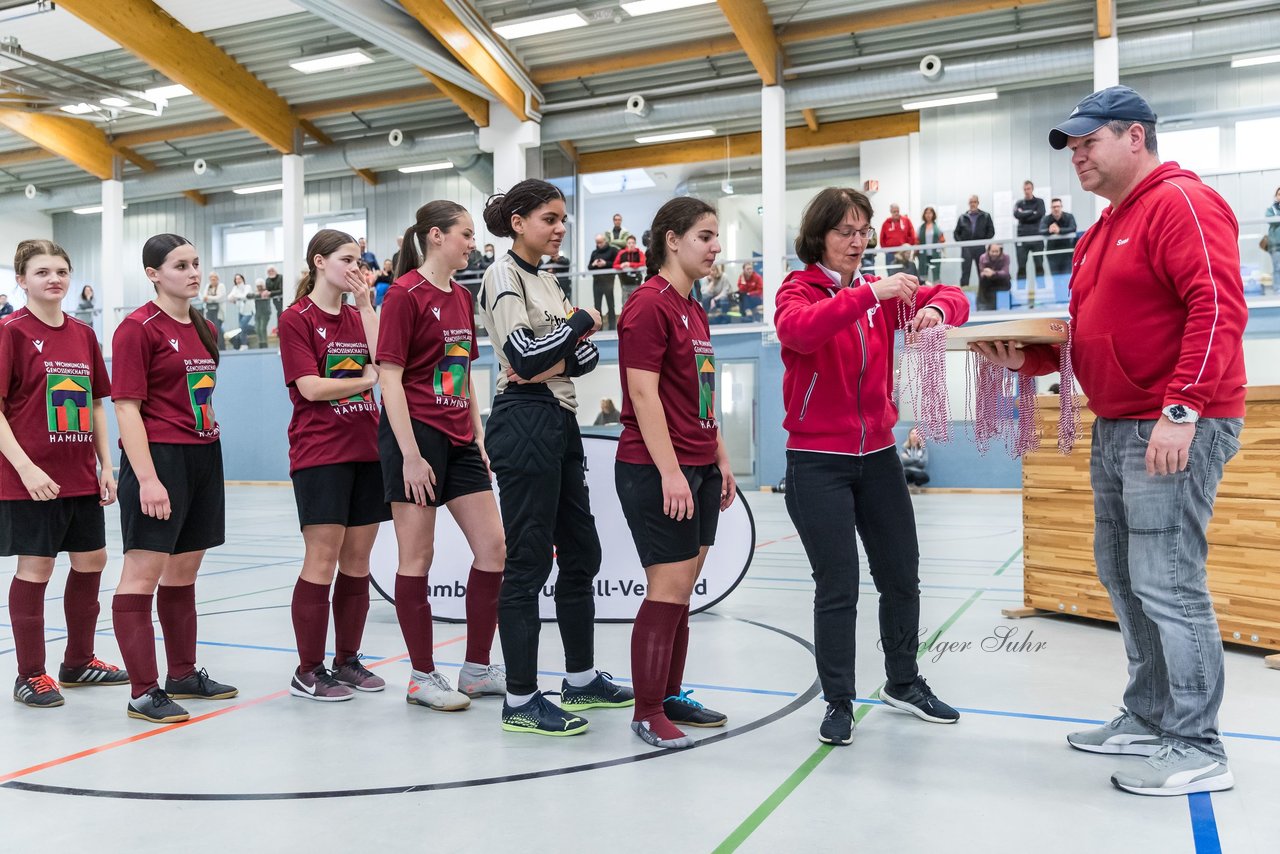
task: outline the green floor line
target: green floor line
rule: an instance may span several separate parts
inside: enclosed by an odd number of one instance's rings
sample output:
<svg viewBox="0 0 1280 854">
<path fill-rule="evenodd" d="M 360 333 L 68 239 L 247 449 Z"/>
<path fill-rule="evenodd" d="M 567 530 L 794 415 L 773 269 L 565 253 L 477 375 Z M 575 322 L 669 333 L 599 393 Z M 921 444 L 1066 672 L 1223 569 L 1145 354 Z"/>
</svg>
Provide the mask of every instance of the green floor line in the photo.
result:
<svg viewBox="0 0 1280 854">
<path fill-rule="evenodd" d="M 1022 552 L 1024 548 L 1020 546 L 1004 563 L 994 574 L 996 576 L 1002 575 L 1005 571 Z"/>
<path fill-rule="evenodd" d="M 737 827 L 715 848 L 713 854 L 727 854 L 737 850 L 819 765 L 834 750 L 833 746 L 822 744 Z M 930 636 L 921 646 L 916 659 L 922 658 L 939 637 L 953 625 L 984 593 L 986 589 L 978 589 L 946 620 Z M 856 709 L 854 715 L 855 727 L 874 707 L 863 703 Z M 1021 545 L 995 574 L 1000 575 L 1022 551 Z M 882 684 L 871 696 L 877 698 Z"/>
</svg>

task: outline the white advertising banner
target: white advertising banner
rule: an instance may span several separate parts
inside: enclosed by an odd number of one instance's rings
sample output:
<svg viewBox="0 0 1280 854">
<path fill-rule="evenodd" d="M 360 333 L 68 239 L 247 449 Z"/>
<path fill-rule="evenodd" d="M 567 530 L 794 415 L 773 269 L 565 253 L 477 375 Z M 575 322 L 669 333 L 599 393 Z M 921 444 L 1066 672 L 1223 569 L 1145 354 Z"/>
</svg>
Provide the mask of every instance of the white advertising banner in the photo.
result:
<svg viewBox="0 0 1280 854">
<path fill-rule="evenodd" d="M 582 437 L 586 453 L 592 510 L 602 547 L 603 559 L 595 590 L 597 620 L 632 621 L 644 597 L 646 580 L 614 486 L 614 464 L 617 445 L 616 437 L 587 435 Z M 715 544 L 710 550 L 690 603 L 694 614 L 719 602 L 735 588 L 747 571 L 755 546 L 755 528 L 749 508 L 741 491 L 731 507 L 720 514 Z M 465 595 L 472 554 L 461 531 L 445 507 L 437 515 L 434 560 L 429 576 L 429 595 L 434 619 L 460 622 L 465 620 Z M 385 599 L 393 602 L 394 580 L 397 564 L 397 546 L 392 522 L 382 523 L 371 556 L 373 584 Z M 543 619 L 555 619 L 554 587 L 558 569 L 553 565 L 551 575 L 543 590 L 540 605 Z"/>
</svg>

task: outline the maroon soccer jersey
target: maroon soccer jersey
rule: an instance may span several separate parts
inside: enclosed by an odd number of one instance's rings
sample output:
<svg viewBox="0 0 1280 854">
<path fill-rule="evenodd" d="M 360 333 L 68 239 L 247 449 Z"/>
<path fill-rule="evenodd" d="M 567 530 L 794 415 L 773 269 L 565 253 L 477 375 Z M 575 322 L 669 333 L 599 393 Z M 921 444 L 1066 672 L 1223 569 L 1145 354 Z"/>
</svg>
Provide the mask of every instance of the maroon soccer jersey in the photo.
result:
<svg viewBox="0 0 1280 854">
<path fill-rule="evenodd" d="M 60 487 L 60 499 L 98 494 L 96 454 L 93 442 L 93 400 L 110 396 L 111 388 L 103 357 L 92 327 L 65 315 L 61 327 L 50 327 L 23 307 L 0 322 L 0 393 L 3 397 L 4 414 L 25 453 Z M 30 500 L 30 496 L 13 466 L 0 456 L 0 500 Z"/>
<path fill-rule="evenodd" d="M 386 293 L 380 315 L 377 360 L 403 366 L 403 383 L 410 416 L 442 432 L 456 445 L 464 445 L 474 440 L 470 409 L 470 364 L 478 356 L 471 294 L 453 281 L 449 294 L 441 291 L 413 270 L 396 280 Z"/>
<path fill-rule="evenodd" d="M 627 368 L 659 373 L 659 395 L 678 462 L 682 465 L 706 465 L 716 461 L 718 433 L 715 411 L 715 362 L 706 314 L 698 301 L 684 297 L 659 275 L 649 279 L 627 301 L 618 322 L 618 346 L 623 395 L 621 422 L 624 426 L 617 453 L 618 461 L 639 464 L 654 464 L 639 429 L 627 381 Z"/>
<path fill-rule="evenodd" d="M 342 379 L 359 377 L 371 358 L 359 309 L 344 304 L 337 315 L 326 313 L 308 297 L 304 297 L 284 311 L 279 320 L 279 344 L 285 379 L 294 408 L 288 431 L 290 446 L 290 474 L 299 469 L 348 462 L 376 462 L 379 458 L 377 443 L 378 409 L 369 390 L 338 400 L 309 401 L 297 390 L 296 381 L 305 376 Z"/>
<path fill-rule="evenodd" d="M 174 321 L 153 302 L 149 302 L 124 319 L 113 336 L 112 395 L 114 400 L 139 400 L 149 443 L 205 444 L 215 442 L 221 433 L 213 409 L 213 394 L 216 384 L 216 365 L 193 324 Z M 216 335 L 213 325 L 209 324 L 211 334 Z"/>
</svg>

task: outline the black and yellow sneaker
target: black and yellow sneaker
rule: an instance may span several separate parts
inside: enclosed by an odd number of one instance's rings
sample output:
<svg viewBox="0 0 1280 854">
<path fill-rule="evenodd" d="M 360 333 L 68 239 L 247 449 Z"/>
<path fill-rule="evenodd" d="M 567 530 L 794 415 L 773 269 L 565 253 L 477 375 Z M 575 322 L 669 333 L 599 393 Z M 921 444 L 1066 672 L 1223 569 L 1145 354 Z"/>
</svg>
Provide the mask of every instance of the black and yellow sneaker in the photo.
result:
<svg viewBox="0 0 1280 854">
<path fill-rule="evenodd" d="M 206 669 L 201 669 L 181 679 L 166 678 L 165 691 L 170 697 L 177 699 L 207 699 L 211 700 L 228 699 L 237 696 L 238 688 L 217 682 L 209 677 Z"/>
<path fill-rule="evenodd" d="M 501 720 L 502 729 L 511 732 L 522 732 L 557 737 L 563 737 L 581 734 L 588 729 L 588 721 L 584 718 L 570 714 L 546 699 L 547 693 L 539 692 L 526 703 L 514 708 L 504 701 Z"/>
<path fill-rule="evenodd" d="M 157 687 L 139 697 L 131 699 L 127 707 L 128 717 L 159 724 L 166 724 L 187 721 L 190 716 L 184 708 L 172 700 L 166 692 Z"/>
<path fill-rule="evenodd" d="M 727 715 L 707 708 L 689 697 L 693 690 L 687 690 L 667 698 L 663 702 L 664 713 L 669 721 L 679 726 L 689 727 L 710 728 L 723 727 L 727 721 Z"/>
<path fill-rule="evenodd" d="M 58 680 L 62 687 L 113 686 L 129 684 L 128 673 L 116 666 L 104 662 L 95 657 L 85 664 L 77 667 L 69 667 L 65 663 L 60 666 Z"/>
<path fill-rule="evenodd" d="M 597 676 L 585 686 L 575 687 L 569 684 L 567 680 L 562 680 L 562 708 L 572 711 L 577 711 L 595 708 L 620 708 L 634 706 L 635 698 L 633 691 L 617 685 L 611 681 L 613 675 L 602 671 L 597 671 Z"/>
<path fill-rule="evenodd" d="M 43 673 L 38 676 L 27 679 L 18 677 L 15 682 L 13 697 L 15 701 L 33 708 L 50 708 L 63 706 L 65 701 L 56 684 L 52 678 Z"/>
</svg>

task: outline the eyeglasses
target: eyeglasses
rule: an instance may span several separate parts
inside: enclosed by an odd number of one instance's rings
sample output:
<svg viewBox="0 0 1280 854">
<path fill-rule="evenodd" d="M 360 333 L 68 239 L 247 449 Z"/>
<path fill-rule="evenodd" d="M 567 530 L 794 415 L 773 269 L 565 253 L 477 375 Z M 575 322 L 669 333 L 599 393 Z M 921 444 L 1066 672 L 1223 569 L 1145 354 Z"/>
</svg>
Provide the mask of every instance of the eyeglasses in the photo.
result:
<svg viewBox="0 0 1280 854">
<path fill-rule="evenodd" d="M 856 236 L 865 241 L 870 239 L 876 232 L 873 228 L 868 227 L 861 230 L 857 230 L 845 228 L 832 229 L 833 232 L 843 239 L 850 240 Z"/>
</svg>

